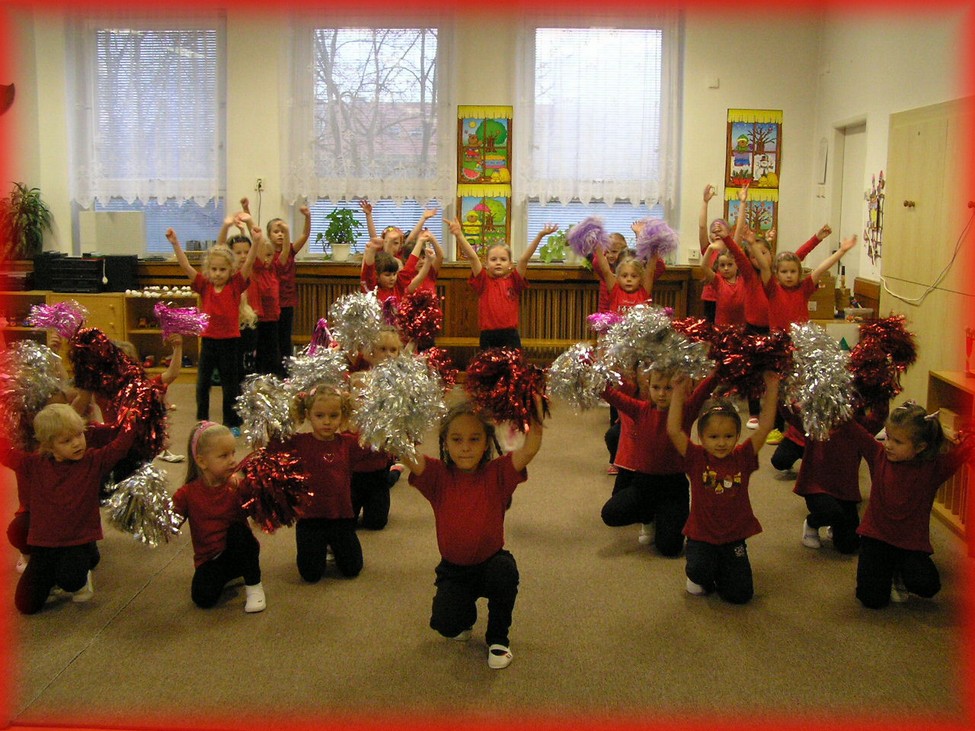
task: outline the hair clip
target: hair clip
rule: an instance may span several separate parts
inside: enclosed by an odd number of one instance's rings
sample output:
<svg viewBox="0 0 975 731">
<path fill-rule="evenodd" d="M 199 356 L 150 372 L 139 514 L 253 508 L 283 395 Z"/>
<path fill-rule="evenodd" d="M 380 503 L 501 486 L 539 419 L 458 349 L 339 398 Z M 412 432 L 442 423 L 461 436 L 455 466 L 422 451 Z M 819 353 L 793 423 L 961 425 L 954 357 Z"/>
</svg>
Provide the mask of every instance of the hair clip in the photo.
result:
<svg viewBox="0 0 975 731">
<path fill-rule="evenodd" d="M 928 414 L 923 417 L 925 421 L 933 421 L 938 419 L 940 414 L 940 408 L 934 412 L 930 414 Z"/>
<path fill-rule="evenodd" d="M 917 401 L 911 399 L 894 408 L 896 410 L 901 410 L 918 407 Z"/>
</svg>

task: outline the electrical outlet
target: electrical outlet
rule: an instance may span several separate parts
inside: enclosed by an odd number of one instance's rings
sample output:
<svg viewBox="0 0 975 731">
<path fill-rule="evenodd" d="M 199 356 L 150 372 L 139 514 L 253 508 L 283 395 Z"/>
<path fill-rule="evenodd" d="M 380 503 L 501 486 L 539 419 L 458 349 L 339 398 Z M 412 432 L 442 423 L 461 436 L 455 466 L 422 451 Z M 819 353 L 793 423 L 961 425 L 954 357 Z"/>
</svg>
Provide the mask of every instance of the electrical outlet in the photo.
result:
<svg viewBox="0 0 975 731">
<path fill-rule="evenodd" d="M 260 192 L 264 190 L 263 178 L 257 177 L 254 190 Z"/>
<path fill-rule="evenodd" d="M 688 248 L 688 261 L 691 263 L 700 263 L 700 253 L 699 249 L 692 247 Z"/>
</svg>

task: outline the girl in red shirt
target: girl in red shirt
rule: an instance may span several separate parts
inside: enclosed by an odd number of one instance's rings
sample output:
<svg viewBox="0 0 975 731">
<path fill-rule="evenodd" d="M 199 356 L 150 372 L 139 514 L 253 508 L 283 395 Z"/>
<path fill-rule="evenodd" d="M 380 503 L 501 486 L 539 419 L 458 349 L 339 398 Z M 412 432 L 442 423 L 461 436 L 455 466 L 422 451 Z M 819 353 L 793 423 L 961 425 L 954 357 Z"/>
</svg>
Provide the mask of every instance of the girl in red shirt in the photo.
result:
<svg viewBox="0 0 975 731">
<path fill-rule="evenodd" d="M 274 248 L 272 267 L 277 275 L 279 288 L 278 349 L 282 363 L 293 354 L 292 340 L 294 325 L 294 314 L 297 303 L 296 270 L 296 256 L 307 243 L 311 233 L 311 214 L 308 206 L 301 206 L 298 211 L 305 217 L 302 233 L 295 241 L 291 241 L 289 227 L 282 218 L 273 218 L 266 225 L 267 236 Z M 247 198 L 241 200 L 245 211 L 249 212 Z"/>
<path fill-rule="evenodd" d="M 858 531 L 861 539 L 856 582 L 856 597 L 866 607 L 876 609 L 884 608 L 890 601 L 905 602 L 909 593 L 928 598 L 937 594 L 941 587 L 939 572 L 931 558 L 933 551 L 930 541 L 930 514 L 937 491 L 975 453 L 975 440 L 967 439 L 959 446 L 943 453 L 944 435 L 937 414 L 928 415 L 924 409 L 913 401 L 907 401 L 891 411 L 885 426 L 886 436 L 884 442 L 878 442 L 869 431 L 858 425 L 852 427 L 851 437 L 862 451 L 870 469 L 871 483 L 870 498 Z"/>
<path fill-rule="evenodd" d="M 614 272 L 611 268 L 603 251 L 597 248 L 594 253 L 593 263 L 596 274 L 605 285 L 608 293 L 607 311 L 619 313 L 631 306 L 651 302 L 654 279 L 664 271 L 665 267 L 659 257 L 655 256 L 645 263 L 631 256 L 619 259 Z M 635 227 L 633 231 L 639 235 L 639 230 Z"/>
<path fill-rule="evenodd" d="M 488 598 L 488 618 L 485 639 L 488 646 L 487 663 L 492 670 L 507 667 L 513 658 L 509 648 L 509 631 L 520 576 L 513 555 L 504 548 L 504 518 L 516 486 L 527 479 L 527 466 L 537 453 L 542 443 L 542 423 L 532 422 L 521 447 L 492 460 L 493 448 L 500 450 L 494 437 L 494 425 L 473 410 L 468 401 L 454 407 L 443 420 L 439 436 L 440 458 L 403 455 L 402 460 L 411 471 L 409 481 L 431 503 L 434 513 L 438 546 L 442 559 L 436 569 L 436 590 L 430 622 L 430 627 L 449 639 L 467 641 L 477 618 L 476 600 L 480 597 Z M 541 414 L 541 400 L 536 396 L 536 411 Z"/>
<path fill-rule="evenodd" d="M 683 425 L 689 382 L 681 373 L 675 379 L 671 406 L 668 414 L 667 433 L 684 462 L 691 486 L 691 508 L 684 532 L 686 538 L 686 588 L 689 594 L 700 596 L 715 591 L 728 603 L 746 604 L 754 594 L 752 574 L 745 540 L 763 530 L 752 510 L 748 492 L 749 475 L 759 468 L 757 456 L 774 422 L 780 375 L 766 371 L 764 376 L 766 388 L 762 401 L 758 428 L 740 445 L 741 420 L 734 405 L 726 399 L 717 398 L 705 403 L 699 416 L 697 428 L 700 445 L 692 442 Z"/>
<path fill-rule="evenodd" d="M 262 584 L 259 560 L 260 546 L 250 527 L 237 490 L 236 440 L 228 427 L 202 420 L 191 430 L 187 451 L 190 456 L 184 485 L 173 495 L 174 512 L 189 521 L 194 554 L 195 570 L 191 586 L 191 599 L 200 608 L 209 608 L 216 605 L 226 584 L 236 578 L 243 577 L 245 584 L 245 613 L 257 613 L 266 609 L 266 600 Z"/>
<path fill-rule="evenodd" d="M 715 298 L 715 306 L 712 321 L 717 325 L 745 325 L 745 287 L 743 278 L 739 277 L 738 263 L 722 241 L 717 241 L 707 246 L 703 256 L 703 261 L 698 270 L 703 280 L 712 287 Z M 715 258 L 717 262 L 717 274 L 713 268 Z"/>
<path fill-rule="evenodd" d="M 401 297 L 416 290 L 420 285 L 429 271 L 428 267 L 418 273 L 417 266 L 419 252 L 425 244 L 418 240 L 406 265 L 383 248 L 382 239 L 374 238 L 368 244 L 363 255 L 360 277 L 362 291 L 366 292 L 375 291 L 379 301 L 384 302 L 391 297 Z"/>
</svg>

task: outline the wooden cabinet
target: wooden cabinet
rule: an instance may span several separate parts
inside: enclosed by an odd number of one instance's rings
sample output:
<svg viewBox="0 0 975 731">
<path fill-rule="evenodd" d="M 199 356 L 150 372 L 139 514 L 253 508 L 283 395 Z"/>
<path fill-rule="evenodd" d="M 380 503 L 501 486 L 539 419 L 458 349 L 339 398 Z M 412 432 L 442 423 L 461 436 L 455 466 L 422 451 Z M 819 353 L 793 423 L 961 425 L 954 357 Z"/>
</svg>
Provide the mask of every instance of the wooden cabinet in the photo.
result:
<svg viewBox="0 0 975 731">
<path fill-rule="evenodd" d="M 46 298 L 48 304 L 73 301 L 87 311 L 86 326 L 99 328 L 111 340 L 125 340 L 124 301 L 125 295 L 121 293 L 106 293 L 96 294 L 48 292 Z"/>
<path fill-rule="evenodd" d="M 29 291 L 5 292 L 0 293 L 0 332 L 5 343 L 11 343 L 18 340 L 31 339 L 43 344 L 47 343 L 47 330 L 31 327 L 25 323 L 33 306 L 46 304 L 47 291 Z"/>
<path fill-rule="evenodd" d="M 971 425 L 975 416 L 975 377 L 967 376 L 964 372 L 930 371 L 928 383 L 927 408 L 929 413 L 941 409 L 940 417 L 947 437 L 953 439 L 958 428 L 964 425 Z M 939 489 L 933 508 L 933 514 L 959 535 L 967 539 L 969 555 L 975 555 L 975 535 L 967 531 L 967 525 L 975 507 L 969 503 L 968 494 L 974 470 L 971 465 L 965 464 Z"/>
<path fill-rule="evenodd" d="M 162 332 L 159 328 L 154 311 L 155 305 L 161 301 L 176 307 L 199 307 L 198 295 L 190 295 L 161 297 L 147 297 L 124 295 L 124 319 L 126 339 L 134 345 L 141 359 L 152 358 L 154 364 L 145 368 L 149 374 L 161 373 L 165 368 L 162 361 L 172 355 L 172 348 L 163 342 Z M 183 337 L 183 364 L 176 382 L 195 382 L 199 355 L 199 337 Z"/>
</svg>

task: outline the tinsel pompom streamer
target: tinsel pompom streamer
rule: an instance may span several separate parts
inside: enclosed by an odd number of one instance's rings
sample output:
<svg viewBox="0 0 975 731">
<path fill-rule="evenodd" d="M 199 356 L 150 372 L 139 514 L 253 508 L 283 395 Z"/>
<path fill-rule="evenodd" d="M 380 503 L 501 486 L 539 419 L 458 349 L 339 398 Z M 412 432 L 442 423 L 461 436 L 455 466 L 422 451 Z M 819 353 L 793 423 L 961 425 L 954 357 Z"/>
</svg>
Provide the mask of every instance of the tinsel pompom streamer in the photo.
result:
<svg viewBox="0 0 975 731">
<path fill-rule="evenodd" d="M 649 365 L 650 370 L 664 371 L 669 373 L 680 372 L 684 373 L 693 380 L 700 380 L 710 375 L 716 366 L 709 356 L 710 345 L 706 342 L 694 340 L 678 332 L 671 330 L 663 341 L 659 350 L 653 353 L 651 358 L 644 359 Z"/>
<path fill-rule="evenodd" d="M 587 317 L 587 322 L 590 328 L 595 332 L 600 334 L 607 332 L 610 328 L 621 320 L 622 316 L 615 312 L 610 312 L 597 312 L 592 314 Z"/>
<path fill-rule="evenodd" d="M 312 354 L 310 345 L 307 350 L 286 359 L 287 380 L 285 384 L 292 395 L 301 391 L 306 391 L 317 384 L 327 384 L 336 385 L 344 383 L 347 379 L 349 367 L 349 361 L 345 352 L 339 349 L 333 348 L 318 349 Z"/>
<path fill-rule="evenodd" d="M 620 374 L 612 370 L 595 357 L 594 349 L 587 343 L 578 343 L 571 346 L 554 360 L 547 370 L 548 390 L 550 394 L 568 403 L 576 412 L 589 409 L 599 405 L 602 394 L 608 386 L 619 386 L 622 381 Z"/>
<path fill-rule="evenodd" d="M 441 309 L 439 299 L 435 292 L 428 289 L 419 289 L 414 292 L 406 295 L 400 299 L 397 312 L 397 322 L 400 330 L 406 338 L 414 342 L 418 351 L 423 351 L 433 346 L 437 335 L 441 332 L 443 324 L 443 313 Z"/>
<path fill-rule="evenodd" d="M 317 323 L 312 334 L 310 343 L 308 347 L 308 355 L 316 355 L 321 350 L 330 348 L 332 340 L 332 336 L 326 318 L 320 318 Z"/>
<path fill-rule="evenodd" d="M 875 340 L 890 357 L 893 365 L 902 372 L 917 361 L 917 345 L 914 335 L 905 328 L 905 317 L 901 315 L 894 315 L 887 318 L 864 321 L 859 327 L 859 342 Z"/>
<path fill-rule="evenodd" d="M 856 391 L 855 408 L 861 409 L 880 404 L 886 404 L 903 390 L 899 380 L 900 372 L 890 355 L 886 352 L 878 339 L 860 340 L 850 353 L 848 366 L 853 378 L 853 385 Z"/>
<path fill-rule="evenodd" d="M 440 376 L 431 369 L 426 358 L 403 353 L 393 358 L 389 358 L 364 373 L 363 383 L 357 397 L 351 420 L 354 430 L 360 435 L 360 442 L 373 448 L 413 459 L 416 455 L 416 446 L 431 430 L 435 430 L 446 411 L 443 386 Z"/>
<path fill-rule="evenodd" d="M 769 370 L 783 375 L 790 372 L 792 344 L 789 335 L 785 330 L 776 330 L 767 335 L 746 334 L 743 326 L 733 326 L 718 330 L 710 354 L 717 364 L 717 377 L 719 381 L 730 385 L 730 390 L 746 398 L 760 398 L 765 389 L 763 373 Z"/>
<path fill-rule="evenodd" d="M 269 374 L 253 374 L 246 377 L 241 387 L 241 392 L 236 401 L 235 409 L 242 419 L 241 435 L 246 442 L 253 450 L 267 445 L 270 439 L 285 440 L 293 434 L 295 428 L 292 411 L 293 393 L 281 379 Z"/>
<path fill-rule="evenodd" d="M 430 347 L 418 354 L 426 359 L 429 367 L 439 375 L 444 385 L 445 390 L 455 386 L 459 371 L 446 349 L 438 347 Z"/>
<path fill-rule="evenodd" d="M 313 491 L 308 475 L 304 470 L 298 457 L 292 453 L 260 449 L 249 456 L 240 467 L 243 476 L 238 486 L 238 491 L 243 509 L 265 533 L 273 533 L 277 528 L 293 525 L 298 516 L 296 511 L 301 505 L 304 498 Z"/>
<path fill-rule="evenodd" d="M 37 412 L 47 404 L 51 396 L 63 388 L 61 377 L 61 358 L 48 347 L 28 339 L 14 342 L 7 349 L 0 351 L 0 428 L 5 438 L 20 449 L 31 450 L 33 441 L 33 419 Z"/>
<path fill-rule="evenodd" d="M 144 374 L 142 367 L 127 356 L 101 331 L 96 328 L 81 328 L 72 341 L 68 355 L 73 365 L 75 385 L 79 388 L 90 391 L 111 399 L 132 379 Z"/>
<path fill-rule="evenodd" d="M 671 320 L 663 308 L 650 304 L 640 304 L 629 308 L 624 312 L 622 319 L 607 331 L 600 342 L 601 359 L 605 360 L 609 367 L 620 372 L 632 372 L 640 361 L 655 360 L 667 346 L 665 342 L 673 331 L 671 325 Z"/>
<path fill-rule="evenodd" d="M 39 304 L 31 306 L 28 322 L 32 327 L 53 329 L 66 340 L 71 339 L 79 330 L 88 316 L 87 310 L 77 302 L 73 300 L 69 300 L 50 304 Z"/>
<path fill-rule="evenodd" d="M 169 493 L 166 473 L 157 468 L 150 462 L 146 462 L 134 471 L 130 476 L 116 484 L 113 492 L 107 503 L 109 524 L 120 531 L 132 535 L 135 539 L 152 547 L 169 541 L 170 537 L 179 533 L 182 518 L 174 513 L 172 500 Z"/>
<path fill-rule="evenodd" d="M 382 309 L 374 292 L 346 294 L 336 299 L 329 311 L 332 325 L 332 335 L 346 352 L 352 355 L 371 346 L 379 336 L 383 324 Z"/>
<path fill-rule="evenodd" d="M 384 324 L 394 327 L 399 327 L 398 310 L 400 301 L 400 297 L 396 296 L 390 296 L 381 303 L 382 319 Z"/>
<path fill-rule="evenodd" d="M 781 395 L 787 404 L 799 404 L 806 436 L 819 441 L 827 440 L 831 431 L 838 425 L 853 417 L 852 399 L 853 395 L 852 375 L 848 369 L 849 354 L 841 349 L 838 342 L 822 327 L 813 323 L 792 323 L 791 336 L 793 347 L 791 371 L 785 374 Z"/>
<path fill-rule="evenodd" d="M 679 236 L 665 221 L 658 219 L 644 219 L 642 228 L 636 238 L 635 251 L 636 258 L 641 261 L 649 262 L 653 255 L 663 259 L 668 255 L 679 250 Z"/>
<path fill-rule="evenodd" d="M 605 231 L 603 219 L 595 216 L 590 216 L 585 218 L 577 224 L 570 227 L 566 234 L 566 242 L 573 251 L 581 257 L 585 258 L 595 253 L 596 250 L 605 251 L 609 244 L 609 234 Z"/>
<path fill-rule="evenodd" d="M 180 308 L 163 302 L 157 302 L 154 307 L 154 313 L 162 332 L 163 340 L 174 334 L 186 336 L 197 336 L 204 332 L 210 317 L 195 307 Z"/>
<path fill-rule="evenodd" d="M 124 426 L 129 410 L 135 412 L 135 418 L 130 424 L 136 434 L 135 440 L 127 455 L 137 461 L 150 461 L 163 450 L 166 442 L 168 411 L 162 386 L 154 382 L 142 373 L 130 380 L 120 389 L 113 399 L 117 405 L 118 411 L 117 426 Z"/>
<path fill-rule="evenodd" d="M 701 341 L 709 343 L 713 341 L 716 332 L 715 327 L 712 323 L 703 318 L 687 317 L 673 320 L 672 326 L 675 331 L 682 334 L 695 341 Z"/>
<path fill-rule="evenodd" d="M 545 372 L 525 359 L 523 351 L 512 348 L 490 348 L 479 353 L 469 362 L 465 387 L 476 410 L 497 422 L 510 421 L 521 431 L 525 433 L 533 420 L 540 422 L 549 411 Z M 542 396 L 543 415 L 536 412 L 535 394 Z"/>
</svg>

